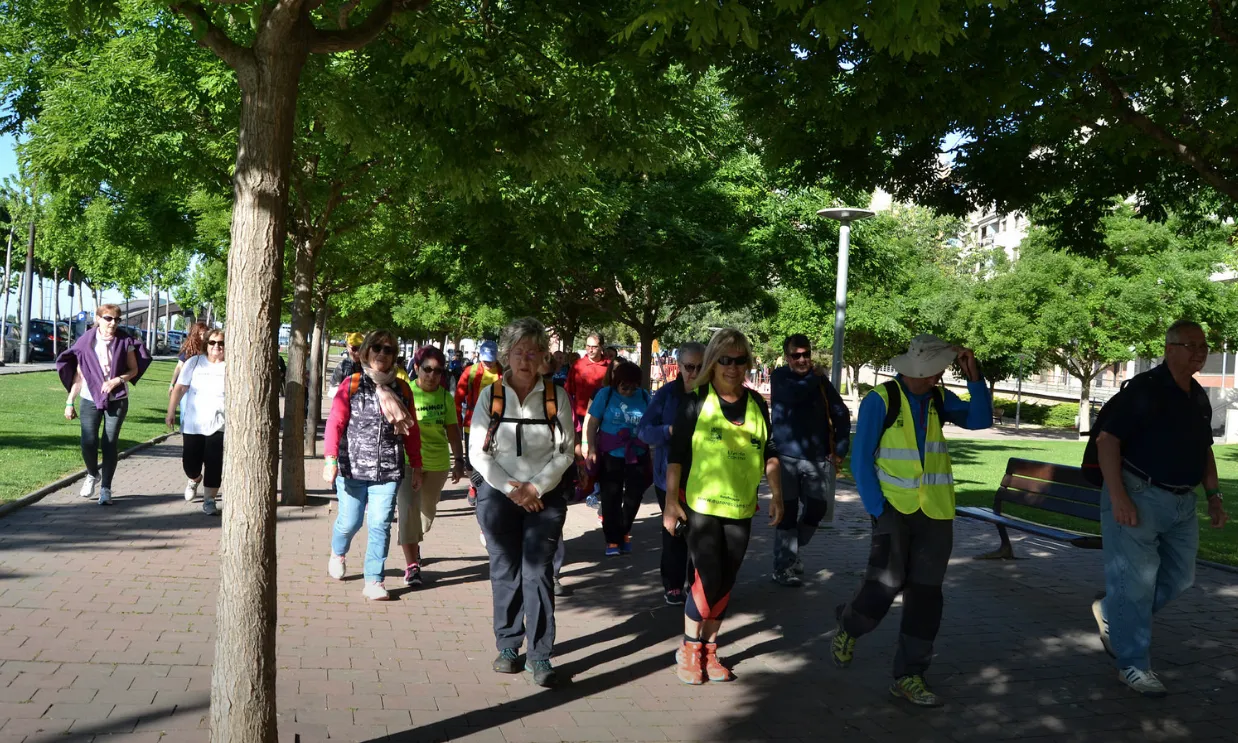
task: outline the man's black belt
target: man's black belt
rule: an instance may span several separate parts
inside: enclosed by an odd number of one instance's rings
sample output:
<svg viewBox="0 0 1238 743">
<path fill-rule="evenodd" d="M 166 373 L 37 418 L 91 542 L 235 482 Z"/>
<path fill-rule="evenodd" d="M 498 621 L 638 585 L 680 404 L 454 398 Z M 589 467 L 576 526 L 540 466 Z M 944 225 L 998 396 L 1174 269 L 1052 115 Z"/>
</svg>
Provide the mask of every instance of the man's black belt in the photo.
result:
<svg viewBox="0 0 1238 743">
<path fill-rule="evenodd" d="M 1180 496 L 1192 493 L 1199 485 L 1170 485 L 1158 482 L 1138 468 L 1124 460 L 1122 464 L 1124 470 L 1139 479 L 1155 487 Z"/>
</svg>

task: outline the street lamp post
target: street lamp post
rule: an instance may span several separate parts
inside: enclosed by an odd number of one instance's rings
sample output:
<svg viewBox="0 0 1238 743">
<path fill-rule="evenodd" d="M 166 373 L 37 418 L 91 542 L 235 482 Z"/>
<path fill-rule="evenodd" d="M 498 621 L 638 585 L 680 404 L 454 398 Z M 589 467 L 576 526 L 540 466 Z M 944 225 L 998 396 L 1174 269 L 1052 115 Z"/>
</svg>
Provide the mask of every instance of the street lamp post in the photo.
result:
<svg viewBox="0 0 1238 743">
<path fill-rule="evenodd" d="M 840 230 L 836 287 L 836 308 L 834 332 L 833 355 L 831 369 L 831 381 L 836 390 L 841 390 L 841 380 L 843 361 L 843 343 L 844 337 L 849 259 L 850 227 L 851 222 L 872 217 L 876 213 L 870 210 L 854 208 L 829 208 L 818 211 L 818 215 L 840 221 Z"/>
</svg>

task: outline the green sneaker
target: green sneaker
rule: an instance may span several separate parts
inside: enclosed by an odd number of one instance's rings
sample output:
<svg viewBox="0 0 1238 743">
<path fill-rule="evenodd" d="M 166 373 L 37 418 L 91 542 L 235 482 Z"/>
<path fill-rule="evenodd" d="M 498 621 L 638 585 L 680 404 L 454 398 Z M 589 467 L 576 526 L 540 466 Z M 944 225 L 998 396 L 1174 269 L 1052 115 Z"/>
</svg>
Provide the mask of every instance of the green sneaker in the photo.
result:
<svg viewBox="0 0 1238 743">
<path fill-rule="evenodd" d="M 918 706 L 925 707 L 941 707 L 944 703 L 938 696 L 928 689 L 923 677 L 919 675 L 910 675 L 898 678 L 889 689 L 892 696 L 906 700 Z"/>
<path fill-rule="evenodd" d="M 831 659 L 838 668 L 843 669 L 848 668 L 853 659 L 856 642 L 856 638 L 850 635 L 845 631 L 840 622 L 834 637 L 831 642 Z"/>
</svg>

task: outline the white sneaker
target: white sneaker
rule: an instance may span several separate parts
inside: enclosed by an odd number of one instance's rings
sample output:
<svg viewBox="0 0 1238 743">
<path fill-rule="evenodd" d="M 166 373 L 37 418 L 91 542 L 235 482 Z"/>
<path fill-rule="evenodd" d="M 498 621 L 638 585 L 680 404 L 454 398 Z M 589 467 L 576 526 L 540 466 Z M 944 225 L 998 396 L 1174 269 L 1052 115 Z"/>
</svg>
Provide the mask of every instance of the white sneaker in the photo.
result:
<svg viewBox="0 0 1238 743">
<path fill-rule="evenodd" d="M 218 515 L 219 512 L 214 499 L 205 499 L 202 507 L 203 513 L 209 516 Z"/>
<path fill-rule="evenodd" d="M 98 504 L 102 506 L 105 505 L 111 505 L 112 501 L 112 495 L 111 488 L 105 487 L 101 487 L 99 493 Z"/>
<path fill-rule="evenodd" d="M 363 590 L 363 595 L 366 600 L 375 601 L 386 601 L 390 599 L 390 595 L 382 582 L 368 582 Z"/>
<path fill-rule="evenodd" d="M 199 485 L 199 481 L 188 480 L 184 492 L 184 498 L 186 502 L 194 500 L 197 495 Z"/>
<path fill-rule="evenodd" d="M 1142 695 L 1148 697 L 1163 697 L 1167 695 L 1167 690 L 1155 673 L 1149 670 L 1145 671 L 1134 667 L 1129 667 L 1119 670 L 1119 679 L 1125 684 Z"/>
<path fill-rule="evenodd" d="M 479 540 L 484 549 L 488 546 L 484 533 L 485 532 L 479 532 Z"/>
<path fill-rule="evenodd" d="M 83 484 L 79 493 L 82 498 L 94 498 L 95 496 L 94 492 L 99 480 L 99 478 L 87 474 L 83 481 Z"/>
<path fill-rule="evenodd" d="M 328 573 L 330 577 L 336 580 L 342 580 L 345 574 L 346 569 L 346 565 L 344 556 L 339 556 L 333 555 L 329 558 L 328 567 Z"/>
</svg>

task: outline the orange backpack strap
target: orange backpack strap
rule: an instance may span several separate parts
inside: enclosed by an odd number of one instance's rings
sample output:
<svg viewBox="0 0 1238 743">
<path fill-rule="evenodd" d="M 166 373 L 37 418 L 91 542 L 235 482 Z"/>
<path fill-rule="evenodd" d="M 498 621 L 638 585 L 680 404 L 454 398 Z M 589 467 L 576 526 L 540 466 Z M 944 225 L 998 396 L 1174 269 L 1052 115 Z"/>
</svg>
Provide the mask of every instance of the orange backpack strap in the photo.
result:
<svg viewBox="0 0 1238 743">
<path fill-rule="evenodd" d="M 362 375 L 361 373 L 354 373 L 349 377 L 348 386 L 350 400 L 355 395 L 359 388 Z"/>
<path fill-rule="evenodd" d="M 489 452 L 493 445 L 495 435 L 503 419 L 505 411 L 505 394 L 503 382 L 501 378 L 491 385 L 492 396 L 490 400 L 489 411 L 490 417 L 483 445 L 483 450 Z"/>
</svg>

